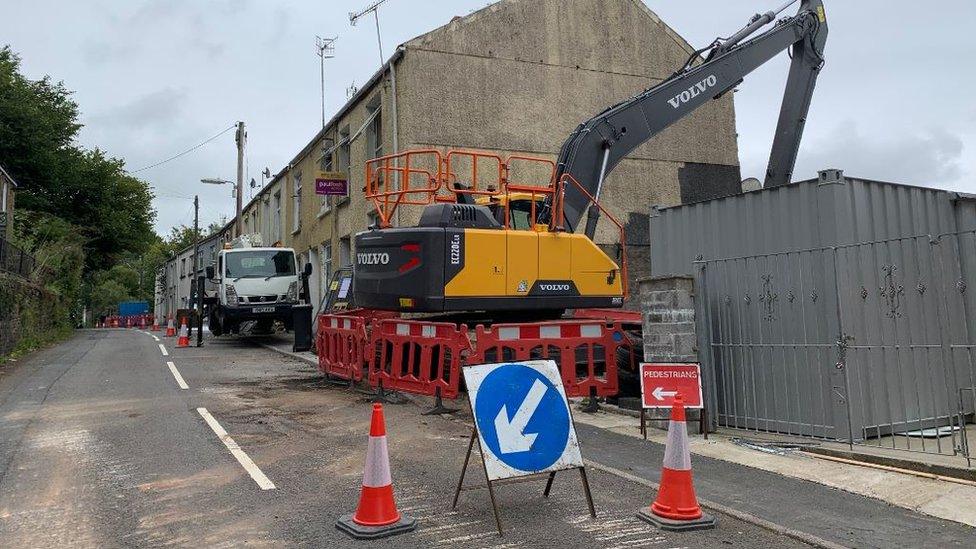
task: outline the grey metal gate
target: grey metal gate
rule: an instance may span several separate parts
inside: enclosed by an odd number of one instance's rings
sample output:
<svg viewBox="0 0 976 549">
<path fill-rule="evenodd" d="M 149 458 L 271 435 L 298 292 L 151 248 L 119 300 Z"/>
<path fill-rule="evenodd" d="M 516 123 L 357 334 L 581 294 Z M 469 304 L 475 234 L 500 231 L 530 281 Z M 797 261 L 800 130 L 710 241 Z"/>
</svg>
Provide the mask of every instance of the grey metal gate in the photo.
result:
<svg viewBox="0 0 976 549">
<path fill-rule="evenodd" d="M 700 354 L 710 392 L 710 404 L 718 425 L 889 447 L 895 449 L 964 456 L 970 464 L 966 428 L 972 429 L 976 390 L 976 230 L 935 236 L 920 236 L 728 258 L 697 261 Z"/>
</svg>

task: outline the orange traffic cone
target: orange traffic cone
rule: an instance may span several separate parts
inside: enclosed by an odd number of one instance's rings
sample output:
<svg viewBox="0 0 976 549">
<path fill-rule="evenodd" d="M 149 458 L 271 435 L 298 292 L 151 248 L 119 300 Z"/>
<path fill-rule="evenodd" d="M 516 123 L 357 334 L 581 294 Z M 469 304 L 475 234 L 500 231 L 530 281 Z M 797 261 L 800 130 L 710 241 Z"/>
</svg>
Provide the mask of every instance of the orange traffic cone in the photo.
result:
<svg viewBox="0 0 976 549">
<path fill-rule="evenodd" d="M 703 513 L 695 495 L 692 475 L 690 449 L 686 424 L 685 408 L 682 397 L 678 394 L 675 398 L 672 409 L 658 495 L 656 499 L 650 507 L 642 509 L 637 513 L 638 517 L 665 530 L 680 531 L 715 528 L 716 522 L 714 518 Z"/>
<path fill-rule="evenodd" d="M 174 337 L 176 334 L 175 326 L 174 325 L 172 315 L 169 315 L 167 322 L 167 326 L 165 334 L 165 337 Z"/>
<path fill-rule="evenodd" d="M 186 316 L 182 320 L 181 325 L 179 331 L 179 335 L 177 343 L 177 347 L 189 347 L 189 339 L 187 323 Z"/>
<path fill-rule="evenodd" d="M 390 470 L 384 419 L 382 404 L 376 403 L 373 407 L 361 493 L 359 503 L 355 513 L 342 516 L 337 520 L 336 527 L 356 539 L 367 539 L 380 538 L 414 530 L 416 526 L 416 519 L 399 513 L 395 504 Z"/>
<path fill-rule="evenodd" d="M 160 331 L 160 328 L 155 316 L 153 316 L 153 317 L 150 330 L 154 332 L 156 332 Z"/>
</svg>

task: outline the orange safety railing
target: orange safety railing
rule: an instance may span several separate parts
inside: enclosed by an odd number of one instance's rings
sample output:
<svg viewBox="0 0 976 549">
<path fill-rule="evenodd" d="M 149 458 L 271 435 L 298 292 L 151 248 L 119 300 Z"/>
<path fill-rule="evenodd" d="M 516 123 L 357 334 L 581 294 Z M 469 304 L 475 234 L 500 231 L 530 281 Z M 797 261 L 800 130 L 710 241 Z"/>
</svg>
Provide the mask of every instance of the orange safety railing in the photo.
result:
<svg viewBox="0 0 976 549">
<path fill-rule="evenodd" d="M 531 207 L 529 219 L 533 220 L 537 219 L 537 196 L 541 195 L 550 197 L 553 202 L 557 201 L 557 187 L 555 183 L 556 163 L 547 159 L 518 155 L 510 155 L 506 161 L 506 191 L 510 193 L 515 192 L 529 193 L 531 197 Z M 548 175 L 545 186 L 534 185 L 529 183 L 516 182 L 512 180 L 512 167 L 514 163 L 540 164 L 546 168 Z M 510 201 L 505 202 L 505 228 L 509 228 L 511 216 L 510 209 Z"/>
<path fill-rule="evenodd" d="M 467 150 L 449 150 L 445 155 L 434 149 L 422 149 L 384 156 L 366 162 L 366 198 L 372 201 L 380 218 L 381 227 L 388 227 L 395 211 L 401 205 L 426 205 L 438 202 L 456 202 L 458 195 L 500 197 L 512 192 L 523 192 L 532 195 L 532 218 L 535 219 L 535 197 L 541 195 L 550 195 L 558 203 L 557 188 L 555 181 L 555 164 L 552 160 L 519 155 L 504 157 L 493 153 Z M 547 174 L 545 185 L 511 182 L 512 164 L 539 164 Z M 509 226 L 509 201 L 505 201 L 505 227 Z"/>
<path fill-rule="evenodd" d="M 443 160 L 440 152 L 433 149 L 413 150 L 372 159 L 366 162 L 366 182 L 365 195 L 374 205 L 380 218 L 381 227 L 389 227 L 393 214 L 399 205 L 426 205 L 432 203 L 441 185 L 443 178 L 441 172 Z"/>
<path fill-rule="evenodd" d="M 507 177 L 506 163 L 501 156 L 492 153 L 464 150 L 451 150 L 446 153 L 443 174 L 446 179 L 446 188 L 456 195 L 463 194 L 478 196 L 497 196 L 503 193 Z M 489 173 L 487 177 L 483 172 L 479 178 L 479 164 L 484 162 L 491 164 L 493 174 Z M 457 171 L 458 163 L 470 163 L 470 170 L 466 170 L 463 177 L 459 177 Z M 482 179 L 488 179 L 483 187 L 479 184 Z M 459 188 L 457 184 L 468 185 L 468 188 Z"/>
</svg>

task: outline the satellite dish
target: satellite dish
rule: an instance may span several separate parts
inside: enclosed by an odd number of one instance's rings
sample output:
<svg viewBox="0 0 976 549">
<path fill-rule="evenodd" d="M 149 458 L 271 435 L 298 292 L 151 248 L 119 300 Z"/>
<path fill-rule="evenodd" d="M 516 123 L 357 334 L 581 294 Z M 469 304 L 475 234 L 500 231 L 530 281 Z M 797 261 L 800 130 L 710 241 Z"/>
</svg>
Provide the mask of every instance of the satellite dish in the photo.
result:
<svg viewBox="0 0 976 549">
<path fill-rule="evenodd" d="M 744 179 L 741 183 L 742 192 L 752 192 L 757 191 L 763 189 L 762 184 L 759 179 L 753 177 L 749 177 L 751 178 Z"/>
</svg>

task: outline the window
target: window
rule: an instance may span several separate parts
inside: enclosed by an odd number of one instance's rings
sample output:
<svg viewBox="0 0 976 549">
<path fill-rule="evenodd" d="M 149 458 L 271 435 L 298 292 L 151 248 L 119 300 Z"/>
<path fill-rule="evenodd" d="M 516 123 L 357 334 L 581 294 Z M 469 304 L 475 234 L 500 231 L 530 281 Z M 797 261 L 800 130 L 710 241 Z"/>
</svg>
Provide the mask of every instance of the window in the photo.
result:
<svg viewBox="0 0 976 549">
<path fill-rule="evenodd" d="M 186 274 L 186 258 L 182 258 L 181 261 L 180 272 L 180 276 L 181 278 L 185 278 Z"/>
<path fill-rule="evenodd" d="M 518 230 L 529 230 L 532 226 L 531 219 L 532 207 L 532 200 L 514 200 L 509 204 L 510 218 L 510 228 Z"/>
<path fill-rule="evenodd" d="M 329 172 L 334 171 L 334 159 L 335 153 L 331 150 L 334 145 L 332 138 L 328 138 L 324 142 L 323 156 L 320 160 L 320 170 L 324 172 Z M 321 216 L 328 212 L 331 208 L 332 202 L 332 196 L 320 195 L 320 210 L 318 215 Z"/>
<path fill-rule="evenodd" d="M 349 137 L 350 137 L 350 130 L 349 126 L 346 126 L 340 130 L 339 135 L 340 145 L 337 150 L 337 155 L 336 162 L 338 171 L 344 173 L 348 179 L 349 175 L 351 160 L 351 153 Z"/>
<path fill-rule="evenodd" d="M 293 184 L 292 188 L 293 192 L 293 210 L 292 214 L 293 218 L 293 223 L 292 232 L 298 232 L 301 228 L 301 210 L 302 188 L 302 175 L 300 171 L 293 176 Z"/>
<path fill-rule="evenodd" d="M 261 228 L 262 236 L 265 237 L 264 244 L 269 245 L 274 242 L 270 223 L 271 217 L 271 204 L 270 197 L 266 197 L 263 201 L 264 214 L 263 219 L 264 222 Z"/>
<path fill-rule="evenodd" d="M 323 281 L 323 296 L 332 277 L 332 247 L 331 242 L 322 243 L 320 256 L 322 265 Z"/>
<path fill-rule="evenodd" d="M 274 208 L 273 219 L 273 226 L 271 230 L 273 241 L 277 242 L 281 240 L 281 229 L 282 225 L 281 208 L 281 192 L 280 190 L 274 194 L 273 204 Z"/>
<path fill-rule="evenodd" d="M 339 260 L 341 266 L 351 266 L 351 240 L 349 236 L 345 236 L 339 240 Z"/>
<path fill-rule="evenodd" d="M 375 211 L 371 211 L 367 213 L 367 228 L 374 227 L 379 228 L 380 224 L 380 219 L 379 214 Z"/>
<path fill-rule="evenodd" d="M 366 151 L 365 155 L 367 159 L 373 159 L 383 156 L 382 130 L 381 96 L 378 93 L 366 106 L 368 114 L 371 118 L 365 130 L 365 143 Z M 390 175 L 383 171 L 379 171 L 376 175 L 376 179 L 375 183 L 381 188 L 383 188 L 385 178 Z"/>
<path fill-rule="evenodd" d="M 383 156 L 382 127 L 381 98 L 378 94 L 367 105 L 367 111 L 369 115 L 373 117 L 366 130 L 366 155 L 367 159 L 377 158 Z"/>
<path fill-rule="evenodd" d="M 263 250 L 258 251 L 252 250 L 250 251 L 232 252 L 226 254 L 226 277 L 231 278 L 267 278 L 279 276 L 295 276 L 296 270 L 293 253 L 289 251 Z"/>
</svg>

